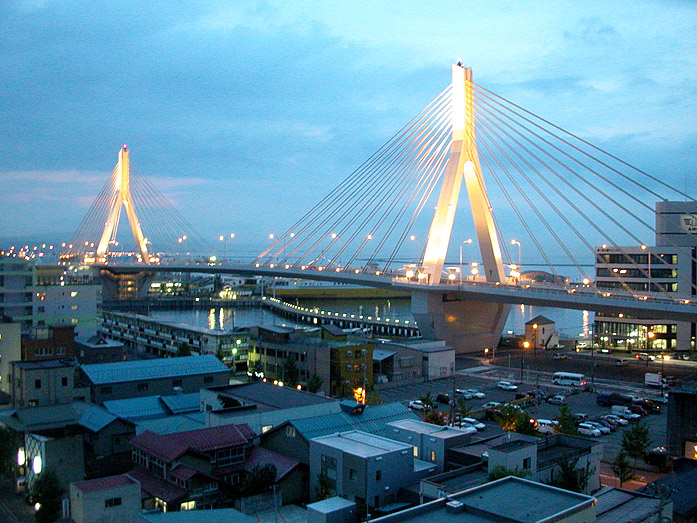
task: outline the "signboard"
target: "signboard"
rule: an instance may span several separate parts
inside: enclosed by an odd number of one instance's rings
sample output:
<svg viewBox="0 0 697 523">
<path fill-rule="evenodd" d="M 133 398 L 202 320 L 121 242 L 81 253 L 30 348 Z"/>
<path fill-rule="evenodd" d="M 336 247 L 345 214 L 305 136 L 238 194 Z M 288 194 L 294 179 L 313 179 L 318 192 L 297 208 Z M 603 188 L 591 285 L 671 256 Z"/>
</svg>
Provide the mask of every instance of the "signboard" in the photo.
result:
<svg viewBox="0 0 697 523">
<path fill-rule="evenodd" d="M 697 215 L 693 214 L 682 214 L 680 218 L 681 229 L 688 233 L 697 233 Z"/>
</svg>

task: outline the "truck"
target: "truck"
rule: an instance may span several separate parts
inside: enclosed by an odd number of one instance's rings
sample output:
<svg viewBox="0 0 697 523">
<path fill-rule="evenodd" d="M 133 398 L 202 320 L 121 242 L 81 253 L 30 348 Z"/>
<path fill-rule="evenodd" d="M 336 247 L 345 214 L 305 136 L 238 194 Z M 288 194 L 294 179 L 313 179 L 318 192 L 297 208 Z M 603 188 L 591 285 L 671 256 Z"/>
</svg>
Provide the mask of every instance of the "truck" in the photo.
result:
<svg viewBox="0 0 697 523">
<path fill-rule="evenodd" d="M 618 393 L 598 393 L 596 399 L 596 403 L 601 406 L 609 406 L 620 405 L 627 406 L 633 404 L 633 398 L 630 396 Z"/>
<path fill-rule="evenodd" d="M 663 385 L 662 373 L 645 373 L 645 386 L 650 387 L 662 388 Z"/>
<path fill-rule="evenodd" d="M 637 419 L 641 417 L 641 416 L 632 412 L 629 407 L 620 405 L 616 405 L 611 407 L 611 414 L 630 420 Z"/>
</svg>

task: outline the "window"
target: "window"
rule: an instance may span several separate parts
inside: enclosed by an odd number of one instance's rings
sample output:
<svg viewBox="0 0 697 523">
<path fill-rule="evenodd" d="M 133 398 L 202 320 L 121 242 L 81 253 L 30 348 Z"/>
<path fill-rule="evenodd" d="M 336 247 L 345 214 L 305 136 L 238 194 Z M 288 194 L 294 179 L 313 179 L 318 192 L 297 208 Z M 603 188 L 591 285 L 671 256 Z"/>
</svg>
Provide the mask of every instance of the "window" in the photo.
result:
<svg viewBox="0 0 697 523">
<path fill-rule="evenodd" d="M 379 482 L 381 479 L 382 475 L 381 470 L 376 470 L 375 476 L 375 480 Z"/>
<path fill-rule="evenodd" d="M 204 383 L 212 383 L 213 381 L 213 377 L 211 376 L 205 376 L 204 379 Z"/>
<path fill-rule="evenodd" d="M 41 389 L 42 384 L 40 379 L 36 379 L 35 382 L 35 389 Z"/>
<path fill-rule="evenodd" d="M 116 506 L 120 506 L 122 503 L 122 498 L 120 497 L 116 497 L 112 498 L 109 498 L 105 499 L 105 508 L 115 507 Z"/>
<path fill-rule="evenodd" d="M 142 382 L 137 384 L 137 390 L 141 391 L 146 390 L 148 390 L 149 384 L 146 382 Z"/>
<path fill-rule="evenodd" d="M 435 450 L 431 450 L 430 455 L 430 460 L 431 462 L 435 462 L 436 460 L 436 452 Z"/>
<path fill-rule="evenodd" d="M 184 502 L 181 503 L 180 508 L 181 511 L 185 511 L 194 510 L 196 507 L 196 503 L 195 499 L 190 501 Z"/>
<path fill-rule="evenodd" d="M 414 446 L 413 449 L 413 454 L 415 458 L 418 458 L 419 456 L 419 450 L 417 446 Z"/>
<path fill-rule="evenodd" d="M 61 386 L 65 387 L 66 386 L 68 385 L 68 378 L 66 377 L 62 377 L 61 380 Z"/>
<path fill-rule="evenodd" d="M 72 305 L 71 308 L 71 310 L 77 310 L 79 306 L 77 305 Z"/>
<path fill-rule="evenodd" d="M 295 427 L 288 425 L 287 427 L 286 425 L 285 432 L 286 436 L 293 438 L 296 437 L 297 433 Z"/>
<path fill-rule="evenodd" d="M 526 469 L 530 469 L 531 467 L 531 458 L 529 457 L 527 457 L 523 459 L 523 468 Z"/>
<path fill-rule="evenodd" d="M 349 478 L 352 480 L 356 480 L 358 476 L 357 471 L 353 469 L 349 469 Z"/>
<path fill-rule="evenodd" d="M 70 294 L 71 297 L 75 297 L 78 296 L 78 292 L 76 291 L 72 291 Z"/>
</svg>

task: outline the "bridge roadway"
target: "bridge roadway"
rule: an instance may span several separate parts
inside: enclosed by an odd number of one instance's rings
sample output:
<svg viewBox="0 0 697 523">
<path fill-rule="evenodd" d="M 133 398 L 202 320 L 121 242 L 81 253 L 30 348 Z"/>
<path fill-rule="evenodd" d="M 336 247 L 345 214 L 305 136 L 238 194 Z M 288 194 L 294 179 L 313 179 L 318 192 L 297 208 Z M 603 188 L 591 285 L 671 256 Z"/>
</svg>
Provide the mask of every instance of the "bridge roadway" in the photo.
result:
<svg viewBox="0 0 697 523">
<path fill-rule="evenodd" d="M 467 281 L 434 285 L 421 283 L 390 273 L 377 275 L 349 270 L 324 270 L 262 266 L 247 264 L 222 264 L 188 263 L 184 264 L 150 265 L 97 265 L 93 267 L 119 274 L 170 272 L 220 274 L 231 274 L 243 276 L 264 276 L 294 278 L 384 288 L 412 293 L 417 292 L 440 293 L 447 300 L 457 301 L 461 300 L 509 304 L 521 304 L 590 311 L 609 314 L 624 314 L 632 317 L 697 322 L 697 302 L 648 296 L 646 300 L 616 292 L 605 295 L 590 291 L 575 289 L 567 290 L 557 287 L 541 285 L 527 285 L 495 284 L 479 281 Z"/>
</svg>

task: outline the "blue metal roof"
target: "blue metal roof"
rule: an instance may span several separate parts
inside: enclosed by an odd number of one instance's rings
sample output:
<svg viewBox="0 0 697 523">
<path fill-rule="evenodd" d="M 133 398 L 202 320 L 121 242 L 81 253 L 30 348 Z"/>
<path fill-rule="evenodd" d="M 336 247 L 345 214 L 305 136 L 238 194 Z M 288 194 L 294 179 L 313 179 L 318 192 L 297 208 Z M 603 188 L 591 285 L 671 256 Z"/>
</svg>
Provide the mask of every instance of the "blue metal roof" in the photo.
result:
<svg viewBox="0 0 697 523">
<path fill-rule="evenodd" d="M 83 365 L 81 369 L 93 384 L 103 384 L 127 382 L 205 374 L 230 371 L 215 355 L 207 354 L 205 355 L 154 359 Z"/>
</svg>

